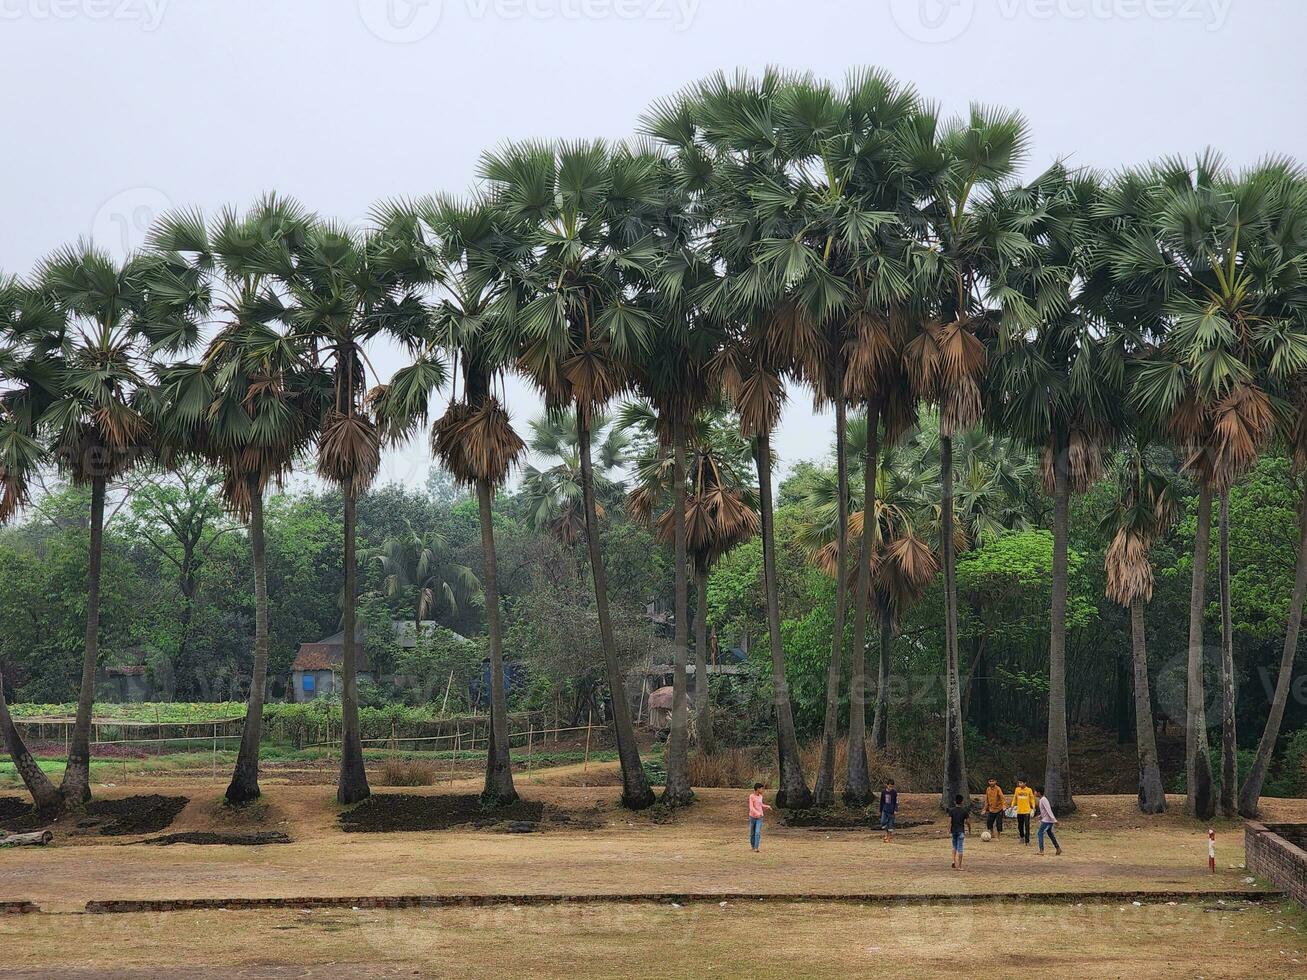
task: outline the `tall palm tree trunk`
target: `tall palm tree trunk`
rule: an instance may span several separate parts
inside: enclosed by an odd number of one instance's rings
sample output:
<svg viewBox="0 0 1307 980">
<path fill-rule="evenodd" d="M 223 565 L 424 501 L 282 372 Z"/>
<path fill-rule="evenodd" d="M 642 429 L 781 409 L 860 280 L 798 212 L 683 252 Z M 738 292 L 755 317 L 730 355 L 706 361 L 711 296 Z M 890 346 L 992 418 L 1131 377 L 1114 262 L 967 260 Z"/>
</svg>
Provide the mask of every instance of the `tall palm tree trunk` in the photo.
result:
<svg viewBox="0 0 1307 980">
<path fill-rule="evenodd" d="M 688 664 L 688 564 L 685 515 L 685 442 L 683 425 L 678 421 L 673 424 L 672 452 L 673 460 L 674 596 L 674 660 L 672 717 L 666 762 L 667 776 L 662 799 L 667 805 L 678 806 L 692 802 L 694 795 L 690 785 L 688 759 L 689 723 L 687 670 Z"/>
<path fill-rule="evenodd" d="M 1160 770 L 1153 722 L 1145 629 L 1145 608 L 1143 600 L 1136 598 L 1130 605 L 1137 752 L 1139 772 L 1138 804 L 1141 811 L 1150 814 L 1163 812 L 1167 807 Z"/>
<path fill-rule="evenodd" d="M 482 795 L 483 802 L 492 806 L 507 806 L 518 799 L 513 780 L 510 750 L 503 655 L 502 624 L 497 576 L 497 557 L 494 536 L 492 502 L 493 490 L 489 481 L 480 478 L 476 482 L 483 556 L 482 584 L 484 593 L 491 677 L 490 732 L 484 788 Z"/>
<path fill-rule="evenodd" d="M 885 751 L 888 746 L 888 712 L 889 704 L 888 691 L 890 679 L 890 659 L 892 650 L 894 626 L 890 610 L 886 603 L 881 603 L 879 614 L 879 632 L 880 638 L 878 654 L 877 691 L 872 730 L 872 744 L 879 753 Z"/>
<path fill-rule="evenodd" d="M 602 555 L 595 498 L 589 414 L 584 407 L 578 405 L 577 420 L 583 501 L 587 544 L 594 586 L 601 645 L 605 663 L 612 707 L 614 734 L 621 767 L 623 785 L 622 804 L 630 809 L 643 809 L 652 805 L 656 800 L 641 762 L 621 667 L 618 659 L 608 600 L 606 573 Z"/>
<path fill-rule="evenodd" d="M 250 480 L 250 516 L 249 529 L 253 560 L 255 611 L 254 655 L 245 722 L 233 777 L 225 795 L 229 804 L 240 805 L 260 797 L 259 774 L 263 714 L 269 647 L 269 621 L 266 552 L 262 490 L 257 477 Z"/>
<path fill-rule="evenodd" d="M 26 746 L 11 717 L 4 692 L 4 679 L 0 674 L 0 732 L 3 736 L 4 747 L 14 764 L 16 770 L 32 797 L 39 817 L 45 819 L 57 817 L 65 807 L 64 797 L 41 769 Z"/>
<path fill-rule="evenodd" d="M 812 796 L 803 774 L 789 692 L 781 634 L 775 553 L 771 475 L 770 433 L 758 434 L 754 442 L 755 461 L 759 479 L 759 506 L 764 565 L 764 586 L 773 677 L 779 775 L 778 806 L 804 810 L 812 805 Z"/>
<path fill-rule="evenodd" d="M 865 806 L 871 802 L 872 796 L 866 750 L 866 660 L 867 628 L 871 586 L 870 569 L 876 534 L 875 499 L 879 453 L 879 405 L 874 403 L 867 403 L 867 437 L 864 449 L 863 525 L 858 561 L 851 656 L 850 705 L 846 774 L 843 798 L 848 806 Z"/>
<path fill-rule="evenodd" d="M 98 646 L 104 514 L 106 483 L 105 477 L 97 476 L 92 479 L 92 489 L 87 590 L 87 604 L 83 668 L 77 709 L 61 791 L 68 805 L 79 806 L 90 800 L 89 772 L 91 719 L 95 693 L 95 677 L 98 660 Z"/>
<path fill-rule="evenodd" d="M 1068 575 L 1068 538 L 1070 485 L 1069 462 L 1065 446 L 1058 445 L 1054 451 L 1053 466 L 1054 498 L 1053 531 L 1052 582 L 1049 651 L 1049 698 L 1045 777 L 1045 792 L 1056 813 L 1071 813 L 1076 809 L 1071 790 L 1066 695 L 1066 622 Z"/>
<path fill-rule="evenodd" d="M 361 743 L 358 706 L 356 614 L 357 594 L 356 539 L 356 498 L 353 490 L 347 487 L 344 497 L 344 555 L 345 569 L 343 626 L 341 763 L 337 797 L 340 805 L 353 805 L 371 796 L 366 774 Z"/>
<path fill-rule="evenodd" d="M 1186 765 L 1187 787 L 1186 812 L 1200 819 L 1209 819 L 1215 814 L 1215 802 L 1212 795 L 1212 774 L 1206 724 L 1204 675 L 1204 639 L 1203 620 L 1211 527 L 1212 489 L 1200 483 L 1197 510 L 1197 532 L 1194 544 L 1189 620 L 1186 707 Z"/>
<path fill-rule="evenodd" d="M 841 683 L 843 675 L 842 659 L 847 591 L 846 562 L 847 547 L 848 499 L 849 495 L 846 438 L 846 406 L 842 395 L 835 399 L 836 454 L 837 474 L 837 497 L 835 600 L 830 662 L 828 666 L 825 711 L 819 766 L 813 792 L 815 805 L 828 806 L 834 802 L 835 756 Z M 850 711 L 856 707 L 851 700 Z"/>
<path fill-rule="evenodd" d="M 1304 599 L 1307 595 L 1307 492 L 1305 490 L 1299 513 L 1299 543 L 1295 569 L 1294 585 L 1291 597 L 1282 656 L 1269 714 L 1251 767 L 1240 790 L 1238 802 L 1239 814 L 1249 818 L 1258 816 L 1260 795 L 1278 738 L 1289 695 L 1303 614 Z"/>
<path fill-rule="evenodd" d="M 1285 624 L 1285 646 L 1280 656 L 1280 673 L 1276 678 L 1276 691 L 1270 700 L 1270 712 L 1266 717 L 1266 726 L 1261 732 L 1261 739 L 1257 744 L 1257 752 L 1239 790 L 1239 813 L 1250 819 L 1256 817 L 1266 773 L 1280 737 L 1280 726 L 1285 718 L 1285 709 L 1289 704 L 1289 690 L 1294 678 L 1294 661 L 1298 655 L 1298 634 L 1303 622 L 1303 598 L 1307 596 L 1307 490 L 1304 491 L 1298 514 L 1298 561 L 1294 567 L 1294 593 L 1289 599 L 1289 620 Z"/>
<path fill-rule="evenodd" d="M 1222 631 L 1221 641 L 1222 653 L 1221 671 L 1222 781 L 1220 796 L 1220 812 L 1228 819 L 1234 819 L 1237 811 L 1238 776 L 1237 771 L 1236 695 L 1234 675 L 1229 542 L 1229 490 L 1221 492 L 1219 511 L 1219 582 Z"/>
<path fill-rule="evenodd" d="M 695 633 L 696 699 L 695 704 L 695 726 L 697 746 L 703 754 L 713 754 L 716 750 L 715 734 L 713 728 L 709 679 L 707 661 L 708 636 L 707 615 L 707 595 L 708 569 L 703 562 L 695 561 L 696 592 Z"/>
<path fill-rule="evenodd" d="M 959 667 L 956 567 L 954 540 L 952 437 L 941 435 L 940 444 L 941 466 L 941 550 L 944 573 L 946 667 L 946 720 L 943 788 L 941 796 L 942 806 L 951 806 L 956 795 L 968 796 L 969 790 L 966 772 Z"/>
</svg>

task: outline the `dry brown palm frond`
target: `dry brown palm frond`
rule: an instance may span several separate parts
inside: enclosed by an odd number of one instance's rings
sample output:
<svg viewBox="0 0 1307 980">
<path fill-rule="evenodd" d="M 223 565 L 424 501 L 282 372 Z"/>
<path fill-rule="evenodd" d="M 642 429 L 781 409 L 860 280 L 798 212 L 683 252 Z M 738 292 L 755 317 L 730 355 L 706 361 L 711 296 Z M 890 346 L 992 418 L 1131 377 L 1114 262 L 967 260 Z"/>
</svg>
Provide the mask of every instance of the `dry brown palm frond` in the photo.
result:
<svg viewBox="0 0 1307 980">
<path fill-rule="evenodd" d="M 980 418 L 982 407 L 981 391 L 978 383 L 973 378 L 962 378 L 950 384 L 941 392 L 938 400 L 939 408 L 939 427 L 940 435 L 947 438 L 974 427 Z"/>
<path fill-rule="evenodd" d="M 760 529 L 760 517 L 739 492 L 730 488 L 718 487 L 707 492 L 712 517 L 713 535 L 713 558 L 719 557 L 757 534 Z"/>
<path fill-rule="evenodd" d="M 837 537 L 832 539 L 819 547 L 808 550 L 808 558 L 811 564 L 828 577 L 834 578 L 838 570 L 838 563 L 839 551 Z"/>
<path fill-rule="evenodd" d="M 502 484 L 513 466 L 526 451 L 526 444 L 513 428 L 509 414 L 495 397 L 485 397 L 480 406 L 468 414 L 460 426 L 458 437 L 462 443 L 461 458 L 465 474 L 460 478 L 466 482 L 487 481 L 494 487 Z"/>
<path fill-rule="evenodd" d="M 25 481 L 15 474 L 10 474 L 5 468 L 0 468 L 0 525 L 6 524 L 26 501 L 27 494 Z"/>
<path fill-rule="evenodd" d="M 1270 401 L 1260 389 L 1250 385 L 1236 385 L 1212 410 L 1212 440 L 1209 454 L 1211 483 L 1216 490 L 1226 489 L 1255 463 L 1259 453 L 1273 429 L 1274 417 Z"/>
<path fill-rule="evenodd" d="M 591 345 L 580 350 L 562 363 L 561 370 L 570 388 L 573 400 L 583 412 L 592 412 L 606 404 L 622 390 L 624 383 L 619 367 L 599 345 Z"/>
<path fill-rule="evenodd" d="M 1066 446 L 1069 490 L 1073 493 L 1083 493 L 1100 477 L 1103 466 L 1103 453 L 1101 443 L 1083 431 L 1076 429 L 1071 432 Z M 1041 476 L 1045 493 L 1054 493 L 1053 448 L 1051 444 L 1045 446 L 1041 454 Z"/>
<path fill-rule="evenodd" d="M 712 513 L 708 504 L 702 495 L 691 495 L 686 498 L 686 539 L 687 549 L 693 554 L 701 554 L 709 551 L 716 537 Z"/>
<path fill-rule="evenodd" d="M 709 360 L 706 370 L 706 375 L 711 386 L 726 393 L 728 397 L 734 399 L 746 370 L 743 366 L 746 362 L 744 352 L 738 344 L 726 343 Z"/>
<path fill-rule="evenodd" d="M 742 434 L 748 439 L 772 431 L 778 421 L 784 397 L 784 384 L 779 374 L 764 370 L 755 370 L 741 377 L 735 390 L 731 392 L 740 421 Z"/>
<path fill-rule="evenodd" d="M 883 550 L 883 557 L 877 564 L 877 582 L 887 597 L 889 606 L 896 616 L 918 602 L 938 575 L 940 567 L 938 559 L 934 551 L 926 542 L 914 535 L 907 534 L 888 543 Z"/>
<path fill-rule="evenodd" d="M 1191 395 L 1181 400 L 1172 411 L 1166 423 L 1167 432 L 1177 444 L 1188 449 L 1200 445 L 1207 433 L 1208 423 L 1208 414 L 1203 404 L 1195 397 Z"/>
<path fill-rule="evenodd" d="M 458 401 L 451 404 L 443 415 L 433 424 L 431 438 L 431 448 L 444 467 L 457 481 L 465 482 L 465 476 L 459 475 L 468 473 L 468 464 L 464 456 L 465 443 L 461 436 L 461 430 L 473 410 L 465 401 Z"/>
<path fill-rule="evenodd" d="M 772 358 L 782 363 L 808 366 L 819 376 L 823 362 L 817 359 L 827 345 L 820 326 L 799 302 L 792 300 L 780 304 L 763 334 L 765 347 Z"/>
<path fill-rule="evenodd" d="M 880 402 L 880 418 L 884 431 L 886 445 L 896 445 L 904 434 L 915 428 L 918 423 L 919 401 L 912 391 L 905 372 L 900 368 L 886 389 L 884 396 Z"/>
<path fill-rule="evenodd" d="M 334 410 L 325 418 L 319 442 L 318 475 L 337 484 L 345 491 L 357 495 L 366 490 L 376 476 L 380 462 L 380 443 L 377 431 L 370 419 L 360 414 L 348 415 Z"/>
<path fill-rule="evenodd" d="M 937 396 L 941 379 L 943 357 L 939 340 L 941 325 L 937 320 L 926 321 L 904 347 L 904 361 L 912 387 L 923 399 L 934 400 Z"/>
<path fill-rule="evenodd" d="M 513 428 L 507 412 L 494 397 L 486 396 L 479 408 L 474 409 L 465 402 L 452 403 L 443 416 L 432 427 L 432 449 L 457 482 L 468 485 L 485 479 L 495 486 L 501 484 L 513 466 L 525 451 L 525 444 Z"/>
<path fill-rule="evenodd" d="M 648 526 L 653 522 L 653 512 L 658 500 L 659 494 L 655 489 L 648 486 L 638 486 L 629 492 L 626 498 L 626 508 L 629 515 L 638 523 Z"/>
<path fill-rule="evenodd" d="M 1150 601 L 1153 594 L 1154 576 L 1149 556 L 1149 544 L 1143 537 L 1123 527 L 1116 532 L 1105 554 L 1106 596 L 1126 607 L 1137 600 Z"/>
<path fill-rule="evenodd" d="M 971 321 L 957 320 L 943 325 L 939 331 L 938 340 L 941 362 L 940 369 L 942 383 L 949 386 L 968 380 L 974 382 L 984 371 L 986 360 L 986 352 L 982 341 L 973 333 Z"/>
<path fill-rule="evenodd" d="M 891 376 L 897 361 L 894 344 L 888 323 L 881 317 L 863 313 L 857 316 L 850 325 L 849 337 L 845 346 L 846 364 L 844 382 L 844 393 L 846 397 L 863 401 L 883 397 L 886 389 L 892 383 Z"/>
</svg>

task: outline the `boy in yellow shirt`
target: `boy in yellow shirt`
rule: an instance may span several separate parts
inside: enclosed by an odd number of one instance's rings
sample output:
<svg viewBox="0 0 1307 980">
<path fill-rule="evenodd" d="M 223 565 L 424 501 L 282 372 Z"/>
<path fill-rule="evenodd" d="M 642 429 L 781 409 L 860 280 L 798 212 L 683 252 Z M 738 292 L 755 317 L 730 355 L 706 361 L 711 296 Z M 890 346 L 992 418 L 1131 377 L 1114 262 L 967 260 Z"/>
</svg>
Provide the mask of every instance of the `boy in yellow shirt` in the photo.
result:
<svg viewBox="0 0 1307 980">
<path fill-rule="evenodd" d="M 1035 807 L 1035 793 L 1022 778 L 1018 780 L 1012 796 L 1012 805 L 1016 807 L 1019 837 L 1025 845 L 1029 845 L 1031 841 L 1030 829 L 1031 817 Z"/>
</svg>

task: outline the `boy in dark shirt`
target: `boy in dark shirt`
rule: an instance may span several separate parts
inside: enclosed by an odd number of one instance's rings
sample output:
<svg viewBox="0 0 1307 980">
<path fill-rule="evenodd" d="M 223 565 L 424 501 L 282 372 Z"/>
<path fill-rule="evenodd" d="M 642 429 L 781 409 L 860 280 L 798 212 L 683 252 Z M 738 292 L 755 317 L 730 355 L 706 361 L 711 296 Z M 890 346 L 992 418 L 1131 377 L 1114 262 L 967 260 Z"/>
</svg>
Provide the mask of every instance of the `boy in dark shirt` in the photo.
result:
<svg viewBox="0 0 1307 980">
<path fill-rule="evenodd" d="M 897 793 L 893 779 L 885 781 L 880 797 L 879 811 L 880 817 L 880 824 L 884 834 L 883 842 L 891 842 L 895 828 L 895 817 L 897 810 Z"/>
<path fill-rule="evenodd" d="M 959 794 L 954 798 L 954 805 L 948 808 L 948 813 L 950 820 L 950 831 L 952 842 L 953 861 L 952 865 L 953 869 L 961 870 L 963 866 L 963 853 L 966 834 L 970 831 L 970 806 L 964 804 L 964 797 Z"/>
</svg>

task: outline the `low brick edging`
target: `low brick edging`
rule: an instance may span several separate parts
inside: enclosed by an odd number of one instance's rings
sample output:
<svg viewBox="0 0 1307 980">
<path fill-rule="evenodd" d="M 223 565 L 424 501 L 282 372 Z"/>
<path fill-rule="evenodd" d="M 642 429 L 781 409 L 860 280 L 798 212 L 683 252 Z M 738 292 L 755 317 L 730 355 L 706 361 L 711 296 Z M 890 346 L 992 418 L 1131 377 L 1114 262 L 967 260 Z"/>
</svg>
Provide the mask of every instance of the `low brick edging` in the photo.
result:
<svg viewBox="0 0 1307 980">
<path fill-rule="evenodd" d="M 95 914 L 185 911 L 228 911 L 294 909 L 394 910 L 573 904 L 693 904 L 731 902 L 819 902 L 885 905 L 916 904 L 1000 904 L 1004 902 L 1070 903 L 1147 902 L 1218 900 L 1270 901 L 1283 896 L 1274 890 L 1224 890 L 1196 891 L 1134 891 L 963 894 L 931 893 L 916 894 L 782 893 L 646 893 L 419 895 L 396 896 L 137 900 L 88 901 L 84 911 Z"/>
<path fill-rule="evenodd" d="M 41 911 L 37 905 L 29 901 L 4 901 L 0 903 L 0 915 L 34 914 Z"/>
<path fill-rule="evenodd" d="M 1307 906 L 1307 851 L 1276 831 L 1279 825 L 1269 825 L 1255 821 L 1248 821 L 1245 826 L 1245 863 L 1248 870 L 1266 880 L 1302 905 Z"/>
</svg>

